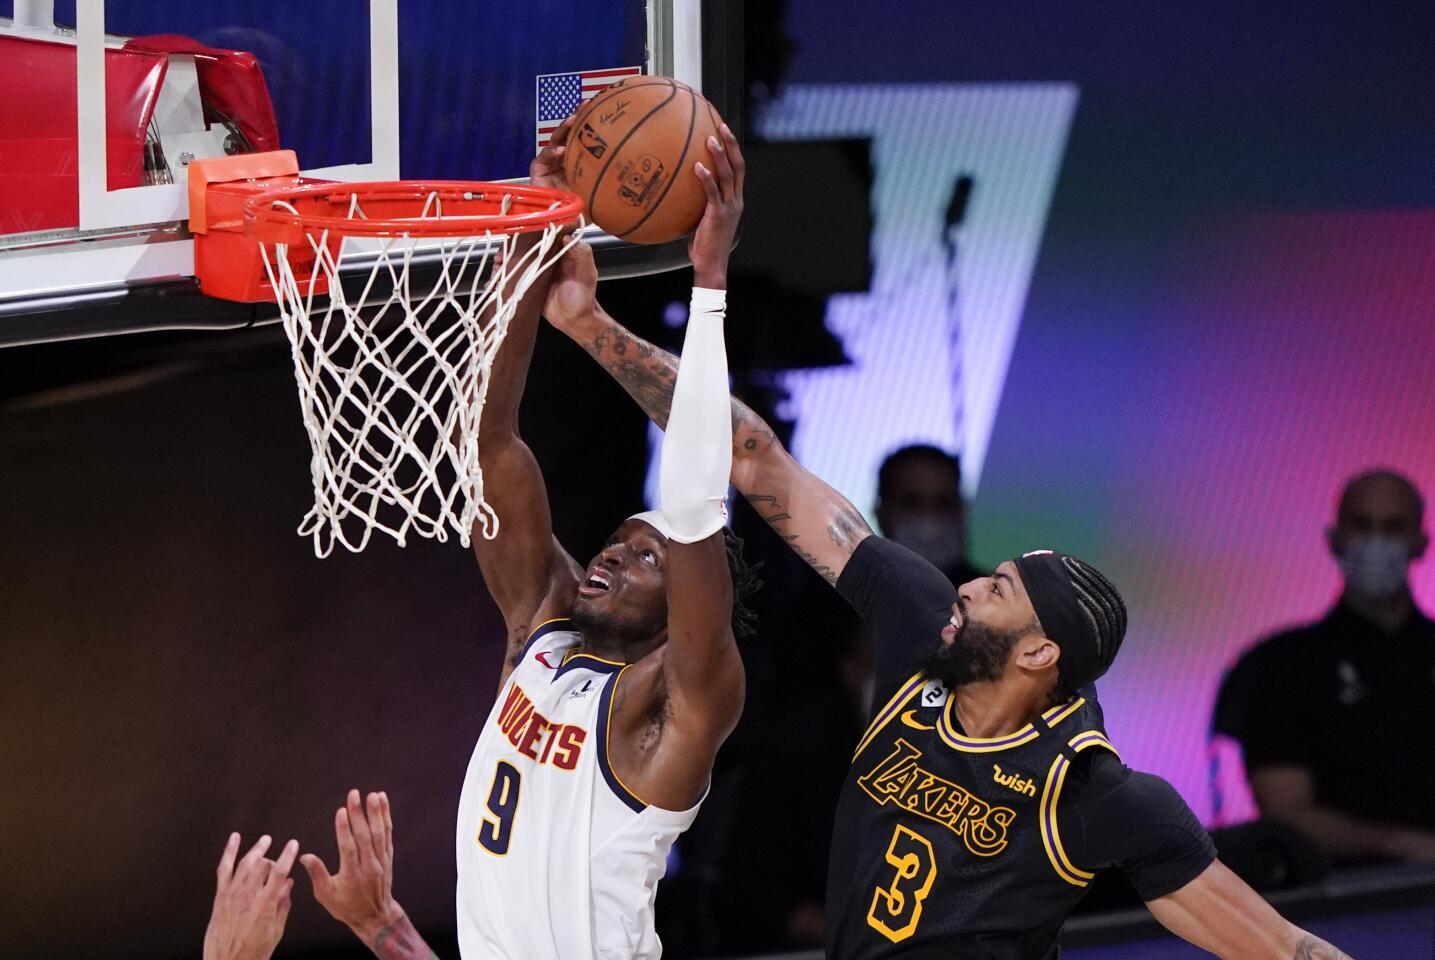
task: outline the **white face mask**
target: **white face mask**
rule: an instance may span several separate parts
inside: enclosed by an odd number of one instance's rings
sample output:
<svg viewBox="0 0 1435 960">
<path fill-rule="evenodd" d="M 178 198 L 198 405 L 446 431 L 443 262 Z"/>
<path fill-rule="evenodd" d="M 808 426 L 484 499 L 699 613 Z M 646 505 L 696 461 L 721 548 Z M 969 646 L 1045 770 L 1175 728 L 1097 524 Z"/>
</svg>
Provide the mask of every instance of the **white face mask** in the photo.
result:
<svg viewBox="0 0 1435 960">
<path fill-rule="evenodd" d="M 909 516 L 894 523 L 889 538 L 906 547 L 939 568 L 945 570 L 960 563 L 966 557 L 962 529 L 949 516 L 938 514 L 918 514 Z"/>
<path fill-rule="evenodd" d="M 1373 598 L 1387 598 L 1399 593 L 1406 585 L 1407 571 L 1412 558 L 1409 549 L 1402 540 L 1391 537 L 1376 535 L 1352 539 L 1339 555 L 1339 565 L 1349 589 L 1363 596 Z"/>
</svg>

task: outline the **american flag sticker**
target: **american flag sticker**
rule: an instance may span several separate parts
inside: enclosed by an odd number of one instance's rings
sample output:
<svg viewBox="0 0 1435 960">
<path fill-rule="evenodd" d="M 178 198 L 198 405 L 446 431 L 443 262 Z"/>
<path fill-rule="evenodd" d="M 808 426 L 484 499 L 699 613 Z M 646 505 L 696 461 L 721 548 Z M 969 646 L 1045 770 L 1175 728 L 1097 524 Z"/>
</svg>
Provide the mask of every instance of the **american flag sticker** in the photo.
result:
<svg viewBox="0 0 1435 960">
<path fill-rule="evenodd" d="M 619 68 L 539 75 L 536 79 L 536 149 L 540 150 L 547 145 L 552 132 L 582 103 L 587 101 L 611 84 L 627 77 L 642 76 L 642 66 L 632 66 Z"/>
</svg>

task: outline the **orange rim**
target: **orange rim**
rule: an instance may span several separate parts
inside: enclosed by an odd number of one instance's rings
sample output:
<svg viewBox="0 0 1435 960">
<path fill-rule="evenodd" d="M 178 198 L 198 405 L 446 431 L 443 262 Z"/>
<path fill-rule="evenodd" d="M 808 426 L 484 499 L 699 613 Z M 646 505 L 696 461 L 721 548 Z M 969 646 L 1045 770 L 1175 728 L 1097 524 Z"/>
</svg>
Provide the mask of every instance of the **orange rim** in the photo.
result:
<svg viewBox="0 0 1435 960">
<path fill-rule="evenodd" d="M 457 237 L 522 233 L 576 222 L 585 210 L 582 200 L 571 191 L 527 185 L 474 181 L 392 181 L 356 183 L 330 182 L 275 189 L 248 199 L 244 206 L 245 234 L 262 242 L 295 243 L 305 236 L 328 231 L 332 237 Z M 355 197 L 365 218 L 348 215 Z M 505 196 L 513 197 L 507 212 L 501 211 Z"/>
</svg>

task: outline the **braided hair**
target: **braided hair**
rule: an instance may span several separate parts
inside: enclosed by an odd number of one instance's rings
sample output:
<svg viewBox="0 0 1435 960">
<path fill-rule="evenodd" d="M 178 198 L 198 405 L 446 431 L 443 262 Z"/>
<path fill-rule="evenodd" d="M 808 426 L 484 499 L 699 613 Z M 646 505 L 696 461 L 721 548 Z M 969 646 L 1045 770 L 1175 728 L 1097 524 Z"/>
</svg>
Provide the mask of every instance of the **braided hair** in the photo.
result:
<svg viewBox="0 0 1435 960">
<path fill-rule="evenodd" d="M 1061 562 L 1077 595 L 1077 604 L 1087 623 L 1089 634 L 1095 646 L 1098 669 L 1096 675 L 1073 682 L 1064 676 L 1059 677 L 1053 699 L 1063 702 L 1076 694 L 1077 687 L 1093 682 L 1108 670 L 1115 658 L 1124 638 L 1128 619 L 1125 603 L 1114 585 L 1093 566 L 1077 558 L 1063 555 Z"/>
<path fill-rule="evenodd" d="M 730 575 L 732 580 L 732 594 L 733 598 L 732 625 L 734 636 L 740 639 L 756 633 L 757 617 L 754 611 L 744 602 L 760 589 L 764 582 L 755 574 L 764 564 L 760 561 L 750 564 L 744 556 L 744 540 L 724 526 L 723 531 Z"/>
</svg>

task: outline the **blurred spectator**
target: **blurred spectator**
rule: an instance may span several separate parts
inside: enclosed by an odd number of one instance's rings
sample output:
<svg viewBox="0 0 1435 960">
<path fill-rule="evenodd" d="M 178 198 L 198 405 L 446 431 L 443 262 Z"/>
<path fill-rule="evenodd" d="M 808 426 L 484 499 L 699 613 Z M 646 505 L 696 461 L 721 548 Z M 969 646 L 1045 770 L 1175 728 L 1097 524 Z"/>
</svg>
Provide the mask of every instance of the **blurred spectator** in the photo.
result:
<svg viewBox="0 0 1435 960">
<path fill-rule="evenodd" d="M 1435 624 L 1414 606 L 1408 584 L 1409 565 L 1423 555 L 1429 540 L 1423 526 L 1423 500 L 1409 479 L 1389 470 L 1372 470 L 1350 479 L 1340 496 L 1335 525 L 1327 530 L 1328 545 L 1343 574 L 1344 590 L 1324 620 L 1269 637 L 1247 652 L 1225 679 L 1217 699 L 1213 728 L 1241 742 L 1250 787 L 1262 814 L 1289 823 L 1338 861 L 1378 860 L 1435 861 L 1435 767 L 1426 761 L 1430 743 L 1435 742 Z"/>
<path fill-rule="evenodd" d="M 879 468 L 876 518 L 884 536 L 909 548 L 941 569 L 956 586 L 987 574 L 969 563 L 966 547 L 966 506 L 960 493 L 961 475 L 959 459 L 933 446 L 911 445 L 897 450 L 889 455 Z"/>
</svg>

